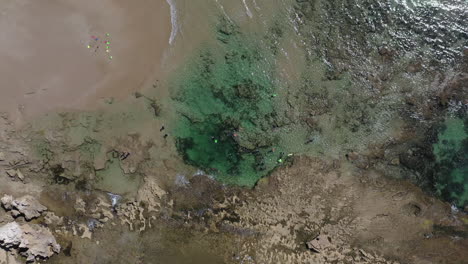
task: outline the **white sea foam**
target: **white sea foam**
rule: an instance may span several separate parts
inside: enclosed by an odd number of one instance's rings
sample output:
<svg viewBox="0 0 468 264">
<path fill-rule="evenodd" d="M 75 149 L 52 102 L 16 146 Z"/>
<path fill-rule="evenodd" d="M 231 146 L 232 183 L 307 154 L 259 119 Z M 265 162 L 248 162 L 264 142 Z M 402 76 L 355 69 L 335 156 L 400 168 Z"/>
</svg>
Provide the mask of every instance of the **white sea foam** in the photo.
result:
<svg viewBox="0 0 468 264">
<path fill-rule="evenodd" d="M 196 176 L 205 175 L 205 172 L 202 170 L 198 169 L 197 172 L 192 176 Z"/>
<path fill-rule="evenodd" d="M 249 17 L 250 18 L 254 17 L 253 16 L 253 15 L 248 6 L 246 2 L 246 0 L 242 0 L 243 3 L 245 7 L 246 11 L 246 13 Z"/>
<path fill-rule="evenodd" d="M 116 194 L 110 193 L 108 193 L 108 195 L 111 201 L 112 205 L 112 207 L 115 207 L 122 198 L 122 196 Z"/>
<path fill-rule="evenodd" d="M 260 8 L 255 0 L 252 0 L 253 3 L 256 10 L 260 11 Z"/>
<path fill-rule="evenodd" d="M 215 0 L 215 1 L 218 5 L 221 10 L 226 18 L 231 22 L 232 22 L 231 18 L 229 17 L 225 10 L 223 5 L 221 3 L 220 4 L 218 0 Z"/>
<path fill-rule="evenodd" d="M 174 0 L 166 0 L 170 7 L 171 21 L 172 28 L 169 40 L 169 44 L 173 45 L 172 44 L 176 37 L 179 30 L 179 26 L 177 20 L 177 12 L 176 5 Z"/>
<path fill-rule="evenodd" d="M 184 176 L 186 175 L 178 174 L 176 176 L 175 183 L 177 186 L 184 187 L 190 184 L 190 181 Z"/>
</svg>

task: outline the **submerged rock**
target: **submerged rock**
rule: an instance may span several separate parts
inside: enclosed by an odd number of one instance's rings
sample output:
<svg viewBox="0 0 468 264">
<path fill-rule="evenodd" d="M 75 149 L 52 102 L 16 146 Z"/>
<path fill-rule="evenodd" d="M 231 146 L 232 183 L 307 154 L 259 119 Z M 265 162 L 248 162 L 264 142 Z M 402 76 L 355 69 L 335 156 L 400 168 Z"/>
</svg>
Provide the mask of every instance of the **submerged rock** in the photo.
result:
<svg viewBox="0 0 468 264">
<path fill-rule="evenodd" d="M 11 170 L 6 170 L 6 174 L 11 178 L 15 178 L 16 177 L 22 181 L 26 180 L 25 179 L 25 177 L 23 173 L 18 169 L 14 170 L 15 169 L 9 169 Z"/>
<path fill-rule="evenodd" d="M 76 200 L 74 207 L 76 212 L 79 213 L 83 213 L 83 215 L 86 211 L 86 203 L 82 198 L 78 197 Z"/>
<path fill-rule="evenodd" d="M 274 66 L 274 52 L 260 48 L 265 44 L 249 38 L 237 30 L 238 24 L 221 18 L 217 25 L 218 46 L 201 51 L 197 60 L 190 63 L 180 75 L 184 76 L 174 81 L 173 102 L 179 114 L 173 133 L 177 149 L 186 163 L 202 169 L 224 183 L 252 187 L 261 178 L 265 176 L 282 162 L 284 146 L 280 144 L 281 135 L 273 132 L 291 121 L 284 119 L 283 109 L 277 110 L 274 98 L 278 87 L 274 74 L 277 70 Z"/>
<path fill-rule="evenodd" d="M 25 177 L 23 173 L 19 170 L 16 171 L 16 176 L 22 181 L 26 180 L 25 179 Z"/>
<path fill-rule="evenodd" d="M 37 199 L 29 195 L 24 196 L 15 200 L 13 196 L 8 195 L 4 195 L 1 199 L 1 203 L 3 207 L 7 210 L 11 212 L 11 213 L 15 218 L 19 216 L 23 216 L 28 221 L 41 216 L 42 212 L 46 211 L 47 207 L 44 206 L 37 201 Z"/>
<path fill-rule="evenodd" d="M 46 213 L 44 219 L 46 224 L 49 225 L 62 225 L 64 221 L 64 218 L 62 217 L 57 216 L 54 212 L 50 212 L 50 211 Z"/>
<path fill-rule="evenodd" d="M 60 245 L 57 243 L 55 238 L 47 228 L 32 224 L 28 224 L 20 225 L 16 222 L 12 222 L 0 227 L 0 246 L 8 249 L 17 248 L 20 254 L 27 258 L 27 262 L 32 262 L 37 259 L 45 259 L 49 258 L 56 253 L 60 253 Z"/>
<path fill-rule="evenodd" d="M 6 170 L 6 173 L 9 177 L 14 178 L 15 177 L 17 173 L 16 170 Z"/>
</svg>

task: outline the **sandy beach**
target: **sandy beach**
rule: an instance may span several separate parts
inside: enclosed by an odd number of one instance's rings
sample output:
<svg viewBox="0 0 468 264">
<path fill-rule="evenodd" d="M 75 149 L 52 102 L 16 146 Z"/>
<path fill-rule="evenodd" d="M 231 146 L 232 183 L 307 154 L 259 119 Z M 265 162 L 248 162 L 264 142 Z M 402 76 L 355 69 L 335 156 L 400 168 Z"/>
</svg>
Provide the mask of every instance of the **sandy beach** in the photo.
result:
<svg viewBox="0 0 468 264">
<path fill-rule="evenodd" d="M 17 123 L 50 111 L 60 109 L 85 109 L 93 108 L 104 98 L 120 99 L 142 88 L 145 83 L 153 81 L 161 71 L 161 63 L 164 52 L 168 47 L 171 28 L 169 4 L 163 0 L 149 1 L 143 0 L 131 1 L 115 0 L 93 1 L 89 0 L 79 1 L 64 0 L 28 1 L 23 0 L 11 2 L 2 0 L 0 4 L 0 85 L 2 93 L 0 100 L 0 111 L 8 112 L 11 119 Z"/>
</svg>

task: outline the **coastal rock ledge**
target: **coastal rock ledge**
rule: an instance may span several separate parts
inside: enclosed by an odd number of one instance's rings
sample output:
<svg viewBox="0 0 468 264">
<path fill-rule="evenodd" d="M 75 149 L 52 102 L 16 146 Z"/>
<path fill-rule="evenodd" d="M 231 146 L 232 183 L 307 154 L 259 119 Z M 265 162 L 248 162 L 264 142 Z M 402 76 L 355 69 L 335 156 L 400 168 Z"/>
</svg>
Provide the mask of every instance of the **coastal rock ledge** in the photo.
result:
<svg viewBox="0 0 468 264">
<path fill-rule="evenodd" d="M 49 258 L 53 255 L 60 252 L 60 245 L 57 243 L 55 238 L 47 228 L 34 224 L 25 224 L 21 225 L 15 222 L 12 222 L 0 227 L 0 247 L 4 248 L 8 250 L 17 249 L 19 254 L 27 258 L 27 262 L 33 262 L 36 260 L 40 260 Z"/>
<path fill-rule="evenodd" d="M 28 221 L 41 216 L 42 212 L 46 211 L 48 207 L 46 207 L 41 204 L 33 197 L 29 195 L 24 196 L 20 198 L 16 199 L 9 195 L 4 195 L 0 200 L 3 207 L 12 214 L 13 217 L 23 216 Z"/>
</svg>

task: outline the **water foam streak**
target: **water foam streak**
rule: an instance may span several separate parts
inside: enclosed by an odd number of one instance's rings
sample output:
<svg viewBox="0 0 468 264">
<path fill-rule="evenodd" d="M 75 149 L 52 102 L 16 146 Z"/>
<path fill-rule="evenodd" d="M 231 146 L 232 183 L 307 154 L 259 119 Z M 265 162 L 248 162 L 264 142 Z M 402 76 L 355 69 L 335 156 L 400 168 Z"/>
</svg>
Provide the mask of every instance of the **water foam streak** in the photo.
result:
<svg viewBox="0 0 468 264">
<path fill-rule="evenodd" d="M 171 21 L 172 29 L 171 27 L 171 32 L 169 40 L 169 44 L 172 45 L 177 35 L 179 28 L 177 21 L 177 12 L 176 5 L 174 0 L 166 0 L 170 7 Z"/>
<path fill-rule="evenodd" d="M 248 18 L 252 18 L 253 16 L 253 15 L 248 6 L 246 2 L 246 0 L 242 0 L 243 3 L 246 10 L 246 14 L 250 17 Z"/>
</svg>

